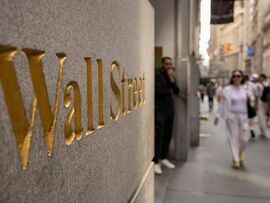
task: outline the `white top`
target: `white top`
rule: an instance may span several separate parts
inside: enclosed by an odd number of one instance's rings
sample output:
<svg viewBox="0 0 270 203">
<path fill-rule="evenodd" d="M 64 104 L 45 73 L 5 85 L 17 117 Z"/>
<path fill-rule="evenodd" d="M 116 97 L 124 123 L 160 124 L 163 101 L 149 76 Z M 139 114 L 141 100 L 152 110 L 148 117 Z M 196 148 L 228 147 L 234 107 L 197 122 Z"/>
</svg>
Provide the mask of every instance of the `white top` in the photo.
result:
<svg viewBox="0 0 270 203">
<path fill-rule="evenodd" d="M 250 106 L 254 106 L 254 103 L 255 99 L 252 93 L 246 88 L 243 85 L 239 86 L 232 85 L 228 85 L 228 86 L 224 88 L 219 107 L 217 112 L 216 117 L 220 117 L 220 116 L 226 119 L 228 118 L 230 113 L 236 113 L 247 114 L 247 101 L 249 97 Z"/>
<path fill-rule="evenodd" d="M 236 86 L 232 85 L 230 95 L 230 106 L 229 111 L 233 113 L 239 113 L 243 114 L 247 113 L 247 94 L 246 89 L 245 89 L 241 86 Z"/>
</svg>

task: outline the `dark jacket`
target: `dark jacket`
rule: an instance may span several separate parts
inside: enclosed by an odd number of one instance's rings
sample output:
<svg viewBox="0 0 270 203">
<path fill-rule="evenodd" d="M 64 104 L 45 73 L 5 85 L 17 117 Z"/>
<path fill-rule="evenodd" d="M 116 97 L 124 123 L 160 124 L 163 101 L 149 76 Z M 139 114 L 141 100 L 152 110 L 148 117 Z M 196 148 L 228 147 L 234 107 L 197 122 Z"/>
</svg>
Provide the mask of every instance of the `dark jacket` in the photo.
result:
<svg viewBox="0 0 270 203">
<path fill-rule="evenodd" d="M 169 78 L 166 72 L 163 68 L 162 68 L 155 70 L 155 110 L 156 112 L 169 111 L 174 111 L 174 103 L 173 94 L 178 95 L 179 93 L 179 89 L 176 83 L 172 83 Z"/>
<path fill-rule="evenodd" d="M 215 87 L 212 86 L 208 86 L 206 90 L 207 94 L 207 95 L 209 98 L 213 98 L 215 95 Z"/>
</svg>

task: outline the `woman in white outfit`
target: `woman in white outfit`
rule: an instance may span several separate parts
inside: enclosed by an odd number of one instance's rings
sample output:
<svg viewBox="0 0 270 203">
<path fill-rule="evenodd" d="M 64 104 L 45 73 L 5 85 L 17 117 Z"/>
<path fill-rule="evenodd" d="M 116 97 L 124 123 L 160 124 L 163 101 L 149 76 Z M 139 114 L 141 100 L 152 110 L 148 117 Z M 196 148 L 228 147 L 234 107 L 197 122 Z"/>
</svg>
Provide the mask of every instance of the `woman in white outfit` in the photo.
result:
<svg viewBox="0 0 270 203">
<path fill-rule="evenodd" d="M 254 97 L 246 90 L 242 84 L 243 76 L 243 72 L 239 70 L 235 70 L 232 74 L 230 85 L 224 88 L 222 98 L 219 107 L 214 123 L 217 125 L 220 117 L 224 118 L 226 126 L 230 148 L 232 153 L 233 159 L 232 167 L 238 169 L 242 166 L 244 159 L 243 153 L 247 143 L 250 137 L 249 131 L 249 127 L 247 111 L 247 102 L 253 105 L 254 101 Z"/>
</svg>

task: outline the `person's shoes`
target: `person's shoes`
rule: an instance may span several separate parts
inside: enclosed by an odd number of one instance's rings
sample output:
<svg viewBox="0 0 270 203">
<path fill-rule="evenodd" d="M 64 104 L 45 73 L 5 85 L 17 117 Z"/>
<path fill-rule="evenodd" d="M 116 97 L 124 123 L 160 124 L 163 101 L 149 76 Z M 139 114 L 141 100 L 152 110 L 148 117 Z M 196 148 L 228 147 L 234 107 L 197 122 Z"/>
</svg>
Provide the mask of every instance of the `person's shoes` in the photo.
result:
<svg viewBox="0 0 270 203">
<path fill-rule="evenodd" d="M 236 169 L 240 169 L 240 163 L 235 161 L 233 161 L 232 164 L 232 168 Z"/>
<path fill-rule="evenodd" d="M 243 162 L 245 158 L 244 159 L 244 155 L 242 151 L 239 155 L 240 162 Z"/>
<path fill-rule="evenodd" d="M 251 138 L 255 138 L 256 136 L 253 130 L 250 130 L 251 136 Z"/>
<path fill-rule="evenodd" d="M 168 168 L 169 169 L 174 169 L 175 167 L 176 166 L 167 159 L 164 159 L 160 161 L 161 165 L 162 165 Z"/>
<path fill-rule="evenodd" d="M 244 165 L 244 158 L 245 160 L 244 155 L 242 152 L 239 154 L 239 158 L 240 162 L 239 161 L 241 167 L 242 166 Z"/>
<path fill-rule="evenodd" d="M 158 175 L 161 175 L 162 173 L 161 165 L 158 163 L 154 165 L 154 173 Z"/>
</svg>

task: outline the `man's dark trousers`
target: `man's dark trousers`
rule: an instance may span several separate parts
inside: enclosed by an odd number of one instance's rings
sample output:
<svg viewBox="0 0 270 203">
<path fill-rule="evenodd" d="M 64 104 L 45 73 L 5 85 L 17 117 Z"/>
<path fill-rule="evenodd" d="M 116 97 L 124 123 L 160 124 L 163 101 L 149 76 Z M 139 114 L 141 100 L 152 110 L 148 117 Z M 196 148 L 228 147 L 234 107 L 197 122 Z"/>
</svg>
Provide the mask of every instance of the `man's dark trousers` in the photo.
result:
<svg viewBox="0 0 270 203">
<path fill-rule="evenodd" d="M 153 160 L 156 163 L 158 163 L 160 159 L 166 159 L 167 157 L 168 152 L 170 143 L 171 140 L 173 127 L 174 113 L 173 111 L 166 111 L 162 112 L 156 112 L 155 115 L 155 156 Z"/>
</svg>

